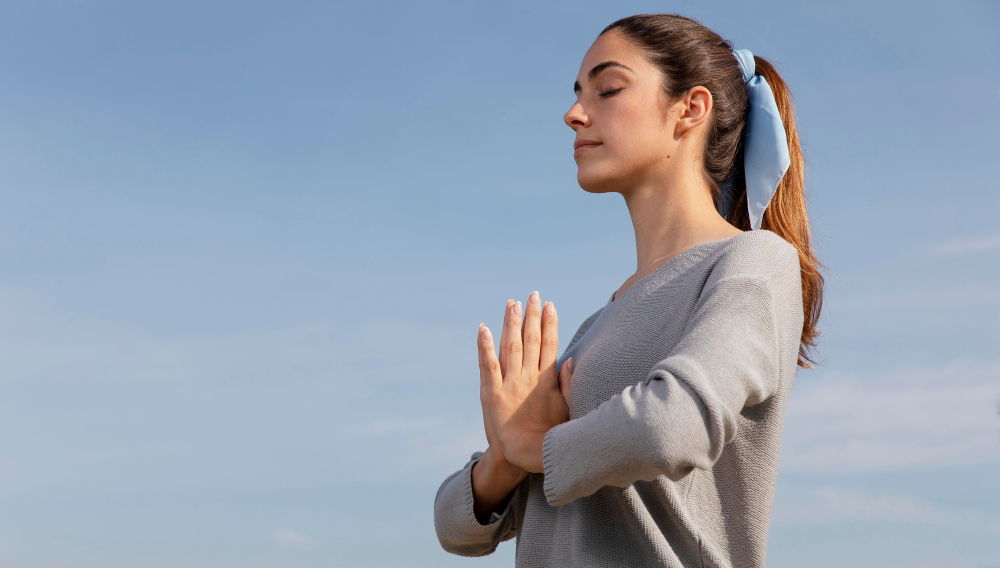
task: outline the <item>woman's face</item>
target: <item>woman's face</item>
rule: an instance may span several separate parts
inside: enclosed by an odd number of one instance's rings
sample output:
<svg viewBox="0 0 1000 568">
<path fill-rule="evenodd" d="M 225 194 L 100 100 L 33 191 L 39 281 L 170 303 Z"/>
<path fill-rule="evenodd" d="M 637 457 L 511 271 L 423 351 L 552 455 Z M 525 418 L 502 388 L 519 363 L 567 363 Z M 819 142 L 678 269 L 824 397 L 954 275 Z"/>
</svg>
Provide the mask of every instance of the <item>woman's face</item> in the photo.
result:
<svg viewBox="0 0 1000 568">
<path fill-rule="evenodd" d="M 599 37 L 584 56 L 575 84 L 577 100 L 565 115 L 564 120 L 576 133 L 574 158 L 578 166 L 578 183 L 588 192 L 624 191 L 656 176 L 668 164 L 667 160 L 676 144 L 672 136 L 676 117 L 663 90 L 663 77 L 660 71 L 628 40 L 617 30 L 612 30 Z"/>
</svg>

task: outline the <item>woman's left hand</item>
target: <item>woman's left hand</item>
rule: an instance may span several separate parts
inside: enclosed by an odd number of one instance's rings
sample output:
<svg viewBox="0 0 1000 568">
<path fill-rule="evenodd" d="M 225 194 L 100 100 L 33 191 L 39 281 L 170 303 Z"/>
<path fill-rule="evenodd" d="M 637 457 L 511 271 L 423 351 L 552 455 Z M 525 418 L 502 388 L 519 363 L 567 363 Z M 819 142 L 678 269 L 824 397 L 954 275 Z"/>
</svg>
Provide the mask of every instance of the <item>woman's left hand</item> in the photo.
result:
<svg viewBox="0 0 1000 568">
<path fill-rule="evenodd" d="M 481 380 L 481 399 L 501 451 L 509 462 L 531 472 L 539 473 L 543 472 L 542 449 L 544 437 L 550 428 L 570 419 L 566 400 L 561 392 L 555 366 L 558 346 L 557 317 L 554 305 L 549 301 L 542 307 L 538 292 L 533 292 L 529 298 L 524 315 L 523 330 L 520 302 L 512 304 L 505 315 L 500 347 L 505 366 L 501 364 L 496 354 L 492 335 L 485 325 L 480 325 L 479 340 Z"/>
</svg>

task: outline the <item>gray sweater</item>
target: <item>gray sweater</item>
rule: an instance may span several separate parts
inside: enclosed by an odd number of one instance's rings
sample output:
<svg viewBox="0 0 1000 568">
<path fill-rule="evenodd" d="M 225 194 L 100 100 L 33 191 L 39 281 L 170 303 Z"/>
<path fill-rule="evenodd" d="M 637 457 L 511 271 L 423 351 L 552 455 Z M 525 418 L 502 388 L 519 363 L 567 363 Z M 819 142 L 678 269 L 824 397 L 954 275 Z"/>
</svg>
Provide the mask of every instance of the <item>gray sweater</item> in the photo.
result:
<svg viewBox="0 0 1000 568">
<path fill-rule="evenodd" d="M 754 230 L 729 238 L 700 243 L 676 255 L 584 321 L 556 363 L 574 357 L 575 367 L 569 395 L 570 420 L 551 429 L 543 439 L 543 474 L 530 474 L 483 526 L 474 516 L 471 471 L 481 452 L 443 482 L 434 501 L 435 528 L 444 550 L 469 557 L 491 554 L 500 542 L 517 536 L 516 563 L 518 567 L 578 566 L 763 567 L 776 478 L 785 405 L 795 374 L 803 321 L 800 272 L 797 249 L 769 230 Z"/>
</svg>

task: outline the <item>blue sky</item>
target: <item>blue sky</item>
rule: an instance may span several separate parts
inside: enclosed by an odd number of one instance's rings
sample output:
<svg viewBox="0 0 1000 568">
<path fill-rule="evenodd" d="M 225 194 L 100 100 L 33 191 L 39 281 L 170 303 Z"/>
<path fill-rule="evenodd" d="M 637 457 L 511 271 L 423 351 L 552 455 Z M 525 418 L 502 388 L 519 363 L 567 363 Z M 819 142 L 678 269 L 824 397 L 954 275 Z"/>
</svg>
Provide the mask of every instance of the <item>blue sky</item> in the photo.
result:
<svg viewBox="0 0 1000 568">
<path fill-rule="evenodd" d="M 431 505 L 439 482 L 483 446 L 474 331 L 481 320 L 496 328 L 506 300 L 537 290 L 560 309 L 563 341 L 635 271 L 634 234 L 621 197 L 586 194 L 576 185 L 571 130 L 562 123 L 582 55 L 605 24 L 632 13 L 670 11 L 694 16 L 735 43 L 775 62 L 795 95 L 818 251 L 829 272 L 819 369 L 800 372 L 790 400 L 769 548 L 769 566 L 913 566 L 1000 567 L 1000 333 L 1000 194 L 995 170 L 1000 139 L 1000 65 L 995 46 L 1000 10 L 994 2 L 715 2 L 297 3 L 5 2 L 0 8 L 0 511 L 0 565 L 16 567 L 247 566 L 511 566 L 513 541 L 488 558 L 466 559 L 444 554 L 434 537 Z"/>
</svg>

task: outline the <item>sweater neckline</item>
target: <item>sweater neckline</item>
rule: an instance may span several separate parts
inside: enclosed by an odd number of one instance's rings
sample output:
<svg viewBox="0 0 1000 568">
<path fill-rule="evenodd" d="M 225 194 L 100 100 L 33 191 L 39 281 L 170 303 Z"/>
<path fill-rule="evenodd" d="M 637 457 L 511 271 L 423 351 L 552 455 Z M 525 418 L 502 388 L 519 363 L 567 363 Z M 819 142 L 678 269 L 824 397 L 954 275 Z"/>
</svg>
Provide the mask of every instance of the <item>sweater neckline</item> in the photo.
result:
<svg viewBox="0 0 1000 568">
<path fill-rule="evenodd" d="M 605 307 L 618 304 L 628 297 L 633 290 L 650 279 L 654 276 L 663 272 L 679 263 L 681 259 L 687 257 L 691 252 L 705 248 L 710 245 L 718 245 L 741 236 L 745 232 L 740 234 L 702 242 L 696 244 L 683 250 L 672 257 L 654 270 L 637 281 L 624 292 L 621 297 L 615 299 L 614 296 L 617 290 L 613 291 L 608 300 Z"/>
</svg>

